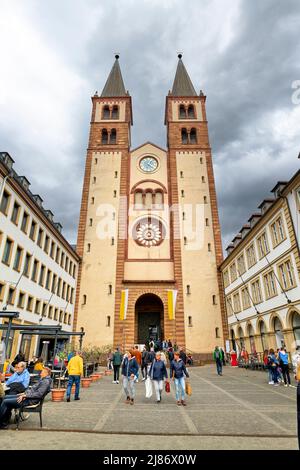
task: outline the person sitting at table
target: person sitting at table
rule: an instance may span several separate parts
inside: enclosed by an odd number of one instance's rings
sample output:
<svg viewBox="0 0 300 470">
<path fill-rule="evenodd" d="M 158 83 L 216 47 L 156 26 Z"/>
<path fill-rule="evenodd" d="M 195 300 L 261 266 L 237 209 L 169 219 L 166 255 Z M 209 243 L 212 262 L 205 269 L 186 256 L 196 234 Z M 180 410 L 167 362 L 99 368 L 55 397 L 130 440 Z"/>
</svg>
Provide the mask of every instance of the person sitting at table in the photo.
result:
<svg viewBox="0 0 300 470">
<path fill-rule="evenodd" d="M 34 371 L 38 371 L 38 372 L 43 370 L 44 367 L 43 362 L 43 358 L 41 357 L 39 357 L 34 366 Z"/>
<path fill-rule="evenodd" d="M 15 373 L 7 380 L 6 384 L 9 388 L 9 392 L 8 393 L 9 395 L 23 392 L 28 388 L 30 380 L 30 375 L 27 369 L 26 368 L 26 363 L 24 362 L 19 362 L 15 367 Z M 5 374 L 2 374 L 1 378 L 2 382 L 5 378 Z"/>
<path fill-rule="evenodd" d="M 41 372 L 39 381 L 30 388 L 23 393 L 16 395 L 6 396 L 4 397 L 0 406 L 0 429 L 7 429 L 10 418 L 12 409 L 19 408 L 22 406 L 27 406 L 37 404 L 50 390 L 52 386 L 51 369 L 45 366 Z"/>
</svg>

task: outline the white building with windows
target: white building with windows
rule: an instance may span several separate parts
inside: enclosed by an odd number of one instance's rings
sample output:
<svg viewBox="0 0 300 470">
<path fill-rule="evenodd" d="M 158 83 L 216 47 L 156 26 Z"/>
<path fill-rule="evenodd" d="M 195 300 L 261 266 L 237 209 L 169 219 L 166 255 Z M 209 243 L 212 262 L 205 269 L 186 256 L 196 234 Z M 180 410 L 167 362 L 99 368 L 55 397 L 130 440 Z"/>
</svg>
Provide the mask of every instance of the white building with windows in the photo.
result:
<svg viewBox="0 0 300 470">
<path fill-rule="evenodd" d="M 221 265 L 224 287 L 231 345 L 235 349 L 245 346 L 249 353 L 262 352 L 271 347 L 275 349 L 285 345 L 289 352 L 293 352 L 296 344 L 300 344 L 300 258 L 299 254 L 300 230 L 300 170 L 287 182 L 278 182 L 272 191 L 274 198 L 266 199 L 259 205 L 260 212 L 252 214 L 247 224 L 242 227 L 239 233 L 227 248 L 227 256 Z"/>
<path fill-rule="evenodd" d="M 32 193 L 29 188 L 30 184 L 26 177 L 18 175 L 13 168 L 14 161 L 7 152 L 1 152 L 0 157 L 0 310 L 19 311 L 19 319 L 14 323 L 46 325 L 56 325 L 60 323 L 64 331 L 72 331 L 73 322 L 76 282 L 78 269 L 79 257 L 74 249 L 62 235 L 62 225 L 53 221 L 53 212 L 44 209 L 41 197 Z M 26 359 L 29 355 L 41 353 L 43 339 L 49 342 L 49 353 L 55 339 L 43 336 L 39 340 L 36 336 L 20 335 L 18 331 L 11 331 L 7 357 L 14 357 L 20 350 L 24 352 Z M 0 334 L 5 337 L 6 333 L 4 329 Z M 5 318 L 0 321 L 5 322 Z"/>
</svg>

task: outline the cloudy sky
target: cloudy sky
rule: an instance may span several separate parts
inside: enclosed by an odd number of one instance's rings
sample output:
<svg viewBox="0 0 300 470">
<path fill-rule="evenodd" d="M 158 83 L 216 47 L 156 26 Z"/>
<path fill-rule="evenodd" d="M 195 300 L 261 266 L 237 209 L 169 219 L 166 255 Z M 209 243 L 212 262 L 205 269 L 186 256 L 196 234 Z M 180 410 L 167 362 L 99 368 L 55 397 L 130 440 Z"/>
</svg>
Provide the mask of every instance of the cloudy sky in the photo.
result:
<svg viewBox="0 0 300 470">
<path fill-rule="evenodd" d="M 20 174 L 25 174 L 32 183 L 32 191 L 43 196 L 45 208 L 51 208 L 64 227 L 64 235 L 75 243 L 91 108 L 90 96 L 97 90 L 101 92 L 114 60 L 114 53 L 118 51 L 125 85 L 133 99 L 134 123 L 132 137 L 134 147 L 148 140 L 166 147 L 166 132 L 163 124 L 165 97 L 172 85 L 177 63 L 177 51 L 183 52 L 183 60 L 197 91 L 203 89 L 207 97 L 207 109 L 224 245 L 228 243 L 278 180 L 289 179 L 299 167 L 300 135 L 300 42 L 299 38 L 300 0 L 50 0 L 0 0 L 0 51 L 1 63 L 0 86 L 0 150 L 9 152 L 16 162 L 15 169 Z"/>
</svg>

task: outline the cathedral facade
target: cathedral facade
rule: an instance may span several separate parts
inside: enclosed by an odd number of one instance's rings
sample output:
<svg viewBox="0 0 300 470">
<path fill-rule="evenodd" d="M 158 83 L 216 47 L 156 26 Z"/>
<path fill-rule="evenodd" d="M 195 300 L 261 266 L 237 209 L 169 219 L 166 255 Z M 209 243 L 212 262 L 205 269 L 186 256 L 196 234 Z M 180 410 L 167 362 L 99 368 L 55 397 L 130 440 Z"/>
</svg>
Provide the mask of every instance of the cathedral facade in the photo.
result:
<svg viewBox="0 0 300 470">
<path fill-rule="evenodd" d="M 204 93 L 197 94 L 180 56 L 172 89 L 165 99 L 165 122 L 167 133 L 167 145 L 166 149 L 149 142 L 131 150 L 132 100 L 125 88 L 117 56 L 101 95 L 95 94 L 92 98 L 92 112 L 78 233 L 77 250 L 82 260 L 79 270 L 75 313 L 74 330 L 84 326 L 86 333 L 85 344 L 99 346 L 118 345 L 124 350 L 135 344 L 147 344 L 150 339 L 168 339 L 194 353 L 209 354 L 216 344 L 223 344 L 227 336 L 227 326 L 224 310 L 223 291 L 218 266 L 222 260 L 221 238 L 211 152 L 209 142 Z"/>
</svg>

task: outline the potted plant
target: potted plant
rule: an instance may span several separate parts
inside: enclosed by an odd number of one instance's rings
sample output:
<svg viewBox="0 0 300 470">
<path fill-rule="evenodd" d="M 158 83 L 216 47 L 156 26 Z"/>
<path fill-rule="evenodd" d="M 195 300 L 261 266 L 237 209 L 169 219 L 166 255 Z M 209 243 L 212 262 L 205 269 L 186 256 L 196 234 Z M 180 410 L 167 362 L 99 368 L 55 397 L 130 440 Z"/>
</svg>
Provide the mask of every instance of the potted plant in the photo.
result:
<svg viewBox="0 0 300 470">
<path fill-rule="evenodd" d="M 58 388 L 54 388 L 51 390 L 52 396 L 52 401 L 59 402 L 59 401 L 63 401 L 66 390 L 65 388 L 61 388 L 61 381 L 63 373 L 63 368 L 64 362 L 67 357 L 66 351 L 62 351 L 58 353 L 58 355 L 60 362 L 60 372 L 58 380 Z"/>
</svg>

